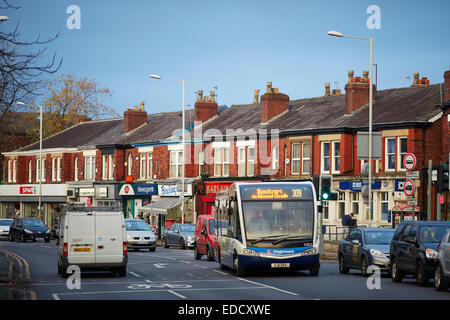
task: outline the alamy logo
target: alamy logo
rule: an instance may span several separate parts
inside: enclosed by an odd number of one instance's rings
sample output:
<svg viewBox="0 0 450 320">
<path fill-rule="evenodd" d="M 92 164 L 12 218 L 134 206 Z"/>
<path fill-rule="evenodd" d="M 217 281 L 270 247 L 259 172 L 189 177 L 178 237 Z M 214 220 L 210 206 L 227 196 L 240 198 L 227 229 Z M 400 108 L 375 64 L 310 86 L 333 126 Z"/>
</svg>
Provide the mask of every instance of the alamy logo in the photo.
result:
<svg viewBox="0 0 450 320">
<path fill-rule="evenodd" d="M 67 7 L 66 12 L 66 13 L 71 15 L 67 18 L 66 23 L 67 28 L 71 30 L 76 29 L 81 29 L 81 10 L 79 6 L 75 5 L 71 5 Z"/>
<path fill-rule="evenodd" d="M 67 273 L 72 275 L 67 279 L 66 284 L 68 289 L 71 290 L 75 289 L 80 290 L 81 288 L 81 272 L 79 266 L 75 265 L 70 265 L 67 269 Z"/>
<path fill-rule="evenodd" d="M 367 287 L 370 291 L 375 289 L 380 290 L 381 288 L 381 272 L 379 267 L 374 265 L 370 265 L 367 269 L 367 274 L 371 274 L 368 278 L 366 283 Z"/>
<path fill-rule="evenodd" d="M 367 8 L 366 13 L 370 15 L 367 19 L 366 24 L 367 28 L 371 30 L 376 29 L 381 29 L 381 11 L 379 6 L 375 5 L 371 5 Z"/>
</svg>

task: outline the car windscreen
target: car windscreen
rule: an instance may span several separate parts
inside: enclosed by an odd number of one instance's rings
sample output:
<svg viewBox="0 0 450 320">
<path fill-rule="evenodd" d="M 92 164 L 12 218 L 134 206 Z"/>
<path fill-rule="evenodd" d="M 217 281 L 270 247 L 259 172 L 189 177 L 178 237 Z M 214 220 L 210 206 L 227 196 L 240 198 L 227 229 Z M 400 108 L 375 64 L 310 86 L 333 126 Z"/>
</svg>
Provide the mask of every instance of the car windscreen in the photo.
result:
<svg viewBox="0 0 450 320">
<path fill-rule="evenodd" d="M 0 220 L 0 226 L 11 226 L 13 222 L 13 220 Z"/>
<path fill-rule="evenodd" d="M 441 242 L 447 231 L 450 230 L 450 225 L 448 222 L 447 225 L 446 225 L 424 226 L 420 227 L 419 238 L 421 242 L 426 243 L 437 243 Z"/>
<path fill-rule="evenodd" d="M 394 230 L 391 230 L 387 231 L 365 231 L 364 234 L 364 238 L 365 244 L 374 244 L 372 245 L 381 244 L 390 244 L 392 238 L 395 231 Z"/>
<path fill-rule="evenodd" d="M 139 220 L 125 220 L 125 226 L 127 231 L 149 231 L 151 230 L 149 226 L 143 221 Z"/>
<path fill-rule="evenodd" d="M 191 224 L 183 224 L 185 225 L 181 224 L 183 225 L 179 225 L 180 231 L 183 232 L 189 233 L 192 232 L 192 233 L 195 232 L 195 225 Z"/>
<path fill-rule="evenodd" d="M 40 220 L 36 219 L 23 219 L 22 222 L 24 227 L 45 227 L 44 223 Z"/>
</svg>

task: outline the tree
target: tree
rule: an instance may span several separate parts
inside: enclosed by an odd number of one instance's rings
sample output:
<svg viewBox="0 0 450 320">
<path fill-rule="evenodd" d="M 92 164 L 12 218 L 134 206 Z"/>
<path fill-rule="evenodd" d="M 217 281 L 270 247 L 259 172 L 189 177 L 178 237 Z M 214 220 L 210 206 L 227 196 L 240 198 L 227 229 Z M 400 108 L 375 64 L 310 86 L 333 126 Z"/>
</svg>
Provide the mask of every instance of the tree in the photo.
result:
<svg viewBox="0 0 450 320">
<path fill-rule="evenodd" d="M 49 96 L 44 99 L 43 104 L 43 136 L 44 138 L 57 133 L 84 121 L 92 119 L 100 119 L 110 115 L 117 116 L 119 115 L 110 107 L 103 104 L 102 99 L 112 96 L 110 90 L 102 87 L 93 79 L 89 81 L 86 77 L 79 79 L 70 74 L 66 75 L 63 74 L 50 83 L 48 90 Z M 39 140 L 39 126 L 30 128 L 29 133 L 33 141 Z M 35 114 L 40 110 L 38 106 L 33 107 Z"/>
</svg>

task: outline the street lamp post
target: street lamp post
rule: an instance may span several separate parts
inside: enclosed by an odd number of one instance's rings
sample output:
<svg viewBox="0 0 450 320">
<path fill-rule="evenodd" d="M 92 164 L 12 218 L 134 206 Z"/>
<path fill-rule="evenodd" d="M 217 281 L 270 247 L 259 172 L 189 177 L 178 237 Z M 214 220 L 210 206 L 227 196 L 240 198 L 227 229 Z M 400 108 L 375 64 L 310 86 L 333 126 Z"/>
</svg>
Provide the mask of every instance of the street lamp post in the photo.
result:
<svg viewBox="0 0 450 320">
<path fill-rule="evenodd" d="M 369 41 L 370 45 L 370 60 L 369 67 L 370 65 L 369 78 L 369 135 L 368 167 L 369 171 L 368 178 L 369 206 L 369 226 L 370 228 L 373 216 L 372 190 L 372 115 L 373 93 L 373 87 L 372 83 L 373 73 L 373 38 L 371 37 L 367 38 L 350 36 L 345 36 L 341 33 L 337 31 L 329 31 L 327 35 L 338 37 L 342 37 Z"/>
<path fill-rule="evenodd" d="M 39 183 L 39 198 L 38 213 L 40 218 L 41 216 L 42 196 L 42 181 L 43 173 L 42 154 L 42 126 L 43 116 L 42 105 L 40 105 L 40 154 Z M 21 105 L 26 106 L 26 104 L 22 102 L 17 102 L 18 105 Z"/>
<path fill-rule="evenodd" d="M 0 22 L 7 21 L 10 19 L 6 16 L 0 16 Z"/>
<path fill-rule="evenodd" d="M 182 162 L 183 160 L 182 167 L 182 188 L 180 197 L 181 203 L 182 219 L 182 223 L 184 223 L 184 210 L 185 176 L 185 81 L 183 80 L 175 79 L 163 78 L 158 75 L 153 74 L 149 77 L 153 79 L 164 80 L 177 81 L 182 83 Z"/>
</svg>

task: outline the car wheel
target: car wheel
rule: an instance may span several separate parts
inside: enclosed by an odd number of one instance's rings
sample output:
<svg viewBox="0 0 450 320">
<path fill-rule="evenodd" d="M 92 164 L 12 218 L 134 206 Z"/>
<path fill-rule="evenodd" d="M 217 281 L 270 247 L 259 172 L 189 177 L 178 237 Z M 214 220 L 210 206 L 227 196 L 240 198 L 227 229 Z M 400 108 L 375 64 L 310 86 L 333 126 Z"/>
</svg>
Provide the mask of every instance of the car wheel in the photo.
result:
<svg viewBox="0 0 450 320">
<path fill-rule="evenodd" d="M 309 275 L 312 276 L 317 276 L 319 275 L 319 271 L 320 267 L 318 263 L 317 265 L 312 268 L 309 269 Z"/>
<path fill-rule="evenodd" d="M 446 291 L 448 287 L 447 288 L 447 284 L 444 279 L 441 265 L 438 263 L 435 270 L 434 281 L 434 286 L 437 291 Z"/>
<path fill-rule="evenodd" d="M 57 271 L 60 276 L 62 273 L 62 269 L 58 261 L 57 266 Z"/>
<path fill-rule="evenodd" d="M 207 260 L 209 261 L 213 261 L 214 259 L 214 248 L 210 247 L 208 247 L 207 250 Z"/>
<path fill-rule="evenodd" d="M 150 253 L 151 252 L 155 252 L 156 250 L 156 246 L 154 247 L 149 248 Z"/>
<path fill-rule="evenodd" d="M 368 275 L 367 270 L 369 265 L 366 257 L 362 257 L 361 262 L 360 269 L 361 267 L 361 275 L 364 277 L 368 277 Z"/>
<path fill-rule="evenodd" d="M 21 242 L 26 242 L 26 239 L 24 234 L 22 232 L 21 237 Z"/>
<path fill-rule="evenodd" d="M 239 259 L 237 253 L 235 253 L 233 259 L 233 264 L 235 272 L 238 277 L 241 277 L 246 276 L 247 273 L 245 268 L 239 263 Z"/>
<path fill-rule="evenodd" d="M 344 259 L 342 255 L 339 255 L 339 270 L 341 274 L 348 274 L 349 270 L 349 268 L 346 268 L 344 263 Z"/>
<path fill-rule="evenodd" d="M 427 275 L 426 274 L 424 266 L 422 261 L 418 261 L 416 265 L 416 279 L 419 286 L 425 286 L 427 285 L 429 280 Z"/>
<path fill-rule="evenodd" d="M 8 236 L 9 240 L 9 241 L 13 242 L 14 241 L 13 237 L 11 233 L 9 233 L 9 238 Z"/>
<path fill-rule="evenodd" d="M 181 249 L 185 249 L 186 248 L 184 239 L 182 238 L 181 237 L 180 243 Z"/>
<path fill-rule="evenodd" d="M 167 239 L 165 238 L 163 238 L 163 246 L 164 248 L 168 248 L 169 247 L 167 241 Z"/>
<path fill-rule="evenodd" d="M 394 260 L 392 263 L 391 273 L 391 277 L 393 282 L 401 282 L 403 277 L 403 273 L 399 270 L 397 262 Z"/>
<path fill-rule="evenodd" d="M 197 260 L 201 259 L 201 255 L 198 251 L 197 244 L 195 244 L 194 247 L 194 258 Z"/>
<path fill-rule="evenodd" d="M 61 274 L 63 278 L 68 278 L 69 276 L 69 274 L 67 272 L 67 267 L 63 266 L 61 268 Z"/>
</svg>

